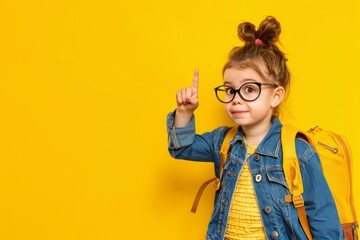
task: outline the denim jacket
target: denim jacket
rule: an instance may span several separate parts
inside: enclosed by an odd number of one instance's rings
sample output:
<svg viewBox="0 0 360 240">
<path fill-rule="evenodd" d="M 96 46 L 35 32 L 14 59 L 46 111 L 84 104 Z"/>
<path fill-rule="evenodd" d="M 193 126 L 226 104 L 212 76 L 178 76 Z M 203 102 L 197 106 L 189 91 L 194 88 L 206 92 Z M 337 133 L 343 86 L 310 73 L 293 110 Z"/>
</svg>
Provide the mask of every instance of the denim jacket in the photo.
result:
<svg viewBox="0 0 360 240">
<path fill-rule="evenodd" d="M 249 167 L 251 171 L 255 193 L 267 239 L 281 239 L 285 240 L 294 239 L 307 239 L 298 219 L 297 211 L 292 202 L 285 202 L 285 196 L 290 194 L 284 176 L 282 165 L 282 151 L 280 135 L 282 125 L 276 116 L 267 134 L 257 148 L 255 153 L 248 158 Z M 309 222 L 314 239 L 328 240 L 335 240 L 342 239 L 342 231 L 337 211 L 332 195 L 322 172 L 318 155 L 308 143 L 300 139 L 296 139 L 296 149 L 299 160 L 304 187 L 303 197 Z M 186 127 L 179 128 L 173 127 L 174 113 L 170 113 L 167 118 L 168 142 L 168 148 L 172 158 L 208 162 L 214 162 L 215 174 L 219 177 L 220 148 L 225 135 L 228 131 L 229 127 L 220 127 L 212 131 L 199 135 L 195 133 L 195 116 Z M 233 193 L 246 158 L 246 146 L 241 128 L 239 128 L 237 133 L 230 143 L 231 147 L 221 177 L 221 188 L 216 192 L 213 212 L 208 227 L 206 240 L 223 240 L 226 232 L 230 207 Z"/>
</svg>

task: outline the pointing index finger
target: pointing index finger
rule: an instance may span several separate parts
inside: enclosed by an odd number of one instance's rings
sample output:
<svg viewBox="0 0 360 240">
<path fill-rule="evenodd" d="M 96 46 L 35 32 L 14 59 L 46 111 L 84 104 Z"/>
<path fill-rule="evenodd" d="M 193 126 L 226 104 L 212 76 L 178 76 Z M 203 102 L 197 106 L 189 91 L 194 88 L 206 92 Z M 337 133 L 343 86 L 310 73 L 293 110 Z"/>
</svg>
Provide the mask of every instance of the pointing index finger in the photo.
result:
<svg viewBox="0 0 360 240">
<path fill-rule="evenodd" d="M 192 82 L 192 86 L 197 92 L 198 87 L 199 77 L 199 71 L 197 68 L 194 72 L 194 74 Z"/>
</svg>

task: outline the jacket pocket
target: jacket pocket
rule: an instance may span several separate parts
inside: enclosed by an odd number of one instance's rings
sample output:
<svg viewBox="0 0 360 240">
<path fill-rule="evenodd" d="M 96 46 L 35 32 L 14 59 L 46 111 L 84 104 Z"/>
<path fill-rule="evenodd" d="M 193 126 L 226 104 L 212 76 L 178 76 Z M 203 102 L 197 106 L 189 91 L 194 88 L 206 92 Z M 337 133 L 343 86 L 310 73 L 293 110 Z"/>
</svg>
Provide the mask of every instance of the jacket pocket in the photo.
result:
<svg viewBox="0 0 360 240">
<path fill-rule="evenodd" d="M 288 186 L 286 182 L 284 173 L 283 171 L 275 170 L 273 171 L 267 171 L 266 174 L 268 178 L 269 182 L 276 183 L 280 184 L 281 185 L 287 189 L 288 189 Z"/>
<path fill-rule="evenodd" d="M 289 203 L 285 201 L 285 196 L 290 194 L 288 187 L 283 171 L 279 170 L 274 170 L 270 171 L 266 171 L 266 175 L 269 182 L 269 189 L 273 198 L 273 201 L 278 202 L 276 203 L 283 206 L 287 206 L 293 203 Z"/>
</svg>

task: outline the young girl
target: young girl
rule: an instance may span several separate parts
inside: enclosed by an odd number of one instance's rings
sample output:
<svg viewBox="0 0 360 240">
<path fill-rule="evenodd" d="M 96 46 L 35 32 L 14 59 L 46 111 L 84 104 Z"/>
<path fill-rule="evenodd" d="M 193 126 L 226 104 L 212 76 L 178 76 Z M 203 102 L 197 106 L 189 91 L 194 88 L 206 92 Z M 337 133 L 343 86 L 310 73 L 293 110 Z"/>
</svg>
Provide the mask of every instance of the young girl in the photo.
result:
<svg viewBox="0 0 360 240">
<path fill-rule="evenodd" d="M 228 60 L 223 69 L 224 84 L 214 89 L 217 99 L 224 104 L 226 113 L 238 127 L 237 133 L 230 143 L 231 147 L 221 178 L 221 188 L 216 192 L 214 210 L 208 228 L 206 239 L 287 239 L 307 239 L 298 219 L 297 211 L 292 202 L 285 202 L 284 196 L 289 194 L 282 167 L 282 152 L 280 138 L 282 125 L 277 116 L 279 107 L 284 98 L 290 79 L 290 74 L 286 65 L 286 58 L 276 45 L 281 31 L 279 22 L 274 17 L 268 17 L 261 22 L 257 30 L 255 26 L 248 22 L 241 23 L 238 28 L 238 37 L 246 43 L 241 47 L 236 47 L 230 52 Z M 199 74 L 196 69 L 191 87 L 180 90 L 176 93 L 177 107 L 175 112 L 168 114 L 167 125 L 169 137 L 169 152 L 174 158 L 201 161 L 214 162 L 216 174 L 219 175 L 220 148 L 225 135 L 229 131 L 229 127 L 222 127 L 201 135 L 195 134 L 195 118 L 193 114 L 199 104 L 197 96 L 198 90 Z M 312 235 L 316 239 L 342 239 L 342 232 L 335 204 L 329 188 L 321 170 L 318 155 L 310 145 L 301 139 L 296 139 L 296 145 L 305 191 L 303 195 Z"/>
</svg>

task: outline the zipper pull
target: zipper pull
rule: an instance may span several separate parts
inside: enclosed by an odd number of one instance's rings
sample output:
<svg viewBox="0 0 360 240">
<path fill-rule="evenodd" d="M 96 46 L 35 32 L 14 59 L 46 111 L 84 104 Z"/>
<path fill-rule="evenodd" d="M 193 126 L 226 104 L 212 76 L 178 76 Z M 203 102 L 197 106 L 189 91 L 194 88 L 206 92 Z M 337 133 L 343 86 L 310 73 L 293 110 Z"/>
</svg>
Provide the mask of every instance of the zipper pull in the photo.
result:
<svg viewBox="0 0 360 240">
<path fill-rule="evenodd" d="M 332 147 L 319 141 L 318 144 L 320 146 L 329 150 L 335 154 L 338 152 L 338 148 L 334 147 Z"/>
</svg>

